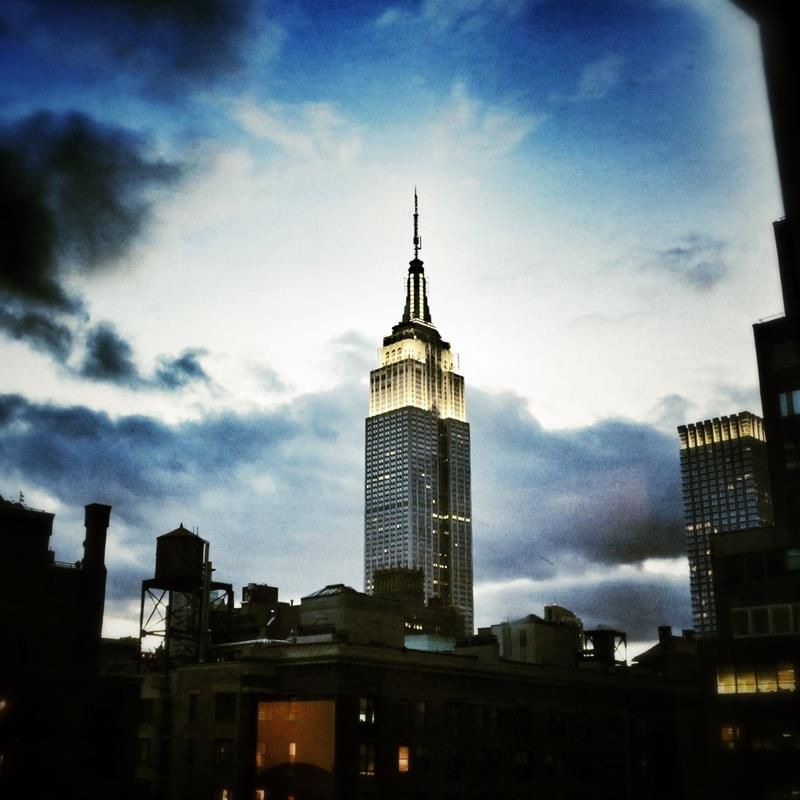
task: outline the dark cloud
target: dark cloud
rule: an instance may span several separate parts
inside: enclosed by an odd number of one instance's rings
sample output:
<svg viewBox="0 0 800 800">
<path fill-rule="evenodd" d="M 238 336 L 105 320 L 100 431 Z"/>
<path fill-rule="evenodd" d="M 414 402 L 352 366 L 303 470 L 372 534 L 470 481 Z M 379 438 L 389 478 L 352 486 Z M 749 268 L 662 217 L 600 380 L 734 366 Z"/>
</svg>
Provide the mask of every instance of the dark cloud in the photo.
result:
<svg viewBox="0 0 800 800">
<path fill-rule="evenodd" d="M 151 216 L 153 201 L 152 190 L 172 183 L 182 174 L 180 165 L 149 157 L 145 139 L 125 129 L 102 125 L 82 113 L 61 115 L 40 112 L 0 129 L 0 244 L 0 288 L 12 296 L 76 311 L 76 301 L 69 299 L 60 282 L 67 269 L 90 269 L 110 264 L 125 256 Z"/>
<path fill-rule="evenodd" d="M 52 314 L 38 310 L 22 308 L 9 304 L 6 308 L 0 306 L 0 331 L 14 339 L 27 341 L 33 347 L 48 354 L 61 363 L 65 362 L 70 353 L 73 341 L 73 334 L 69 327 L 54 319 Z"/>
<path fill-rule="evenodd" d="M 473 390 L 470 395 L 473 443 L 473 472 L 476 536 L 476 574 L 485 579 L 514 576 L 536 577 L 550 573 L 549 561 L 557 566 L 576 557 L 605 564 L 634 563 L 646 558 L 679 556 L 685 553 L 681 503 L 677 440 L 643 424 L 610 420 L 577 430 L 546 431 L 530 416 L 522 399 L 511 395 L 493 395 Z"/>
<path fill-rule="evenodd" d="M 207 382 L 209 378 L 198 359 L 205 354 L 205 350 L 195 349 L 185 350 L 179 357 L 159 356 L 155 374 L 150 378 L 143 376 L 134 361 L 133 350 L 128 341 L 122 337 L 110 322 L 102 322 L 87 333 L 84 357 L 77 374 L 90 379 L 135 388 L 152 388 L 174 391 L 196 382 Z"/>
<path fill-rule="evenodd" d="M 89 332 L 86 343 L 86 350 L 83 363 L 79 371 L 79 375 L 96 380 L 122 384 L 137 385 L 142 381 L 132 355 L 132 349 L 128 342 L 121 337 L 111 323 L 104 322 L 98 325 Z"/>
<path fill-rule="evenodd" d="M 162 356 L 153 382 L 158 386 L 170 390 L 180 389 L 191 383 L 199 381 L 208 382 L 208 376 L 197 358 L 204 355 L 206 351 L 197 349 L 191 349 L 183 352 L 179 357 L 171 358 Z"/>
<path fill-rule="evenodd" d="M 627 633 L 629 640 L 645 641 L 656 639 L 658 625 L 674 625 L 677 629 L 690 628 L 692 624 L 689 606 L 689 593 L 688 582 L 662 580 L 654 575 L 650 581 L 621 580 L 587 585 L 575 585 L 552 593 L 553 603 L 565 605 L 582 619 L 586 627 L 609 626 Z"/>
<path fill-rule="evenodd" d="M 725 260 L 725 243 L 707 236 L 692 234 L 673 247 L 656 253 L 653 265 L 656 269 L 669 273 L 699 291 L 708 291 L 724 279 L 730 270 Z"/>
<path fill-rule="evenodd" d="M 15 467 L 32 482 L 45 486 L 56 496 L 68 502 L 80 502 L 80 498 L 100 496 L 115 506 L 116 513 L 126 519 L 140 521 L 147 517 L 144 506 L 170 496 L 188 499 L 220 479 L 220 473 L 244 463 L 262 463 L 267 453 L 295 430 L 292 422 L 279 414 L 250 417 L 221 414 L 199 422 L 170 426 L 148 417 L 130 416 L 112 420 L 108 415 L 85 408 L 30 403 L 19 395 L 2 395 L 0 401 L 0 460 Z"/>
<path fill-rule="evenodd" d="M 259 3 L 249 0 L 69 0 L 27 0 L 24 4 L 11 1 L 11 7 L 0 19 L 0 32 L 37 45 L 57 42 L 63 58 L 92 75 L 105 68 L 126 72 L 130 77 L 144 82 L 148 89 L 162 93 L 188 87 L 196 81 L 210 81 L 243 67 L 242 53 L 245 37 L 258 22 Z"/>
</svg>

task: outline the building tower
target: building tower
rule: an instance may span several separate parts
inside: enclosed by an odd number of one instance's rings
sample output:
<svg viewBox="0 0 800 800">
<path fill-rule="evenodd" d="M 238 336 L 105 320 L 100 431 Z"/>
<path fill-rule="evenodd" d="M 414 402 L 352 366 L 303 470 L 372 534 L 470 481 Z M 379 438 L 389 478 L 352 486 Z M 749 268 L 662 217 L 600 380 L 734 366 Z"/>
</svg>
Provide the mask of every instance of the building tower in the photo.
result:
<svg viewBox="0 0 800 800">
<path fill-rule="evenodd" d="M 716 635 L 716 606 L 712 565 L 712 537 L 721 532 L 772 526 L 773 518 L 765 437 L 761 418 L 749 412 L 744 412 L 679 427 L 681 469 L 693 622 L 696 631 L 702 636 Z"/>
<path fill-rule="evenodd" d="M 426 601 L 456 608 L 463 617 L 464 633 L 473 633 L 472 536 L 470 470 L 470 430 L 466 421 L 463 377 L 454 372 L 454 359 L 449 343 L 444 341 L 431 321 L 423 263 L 418 257 L 422 241 L 419 234 L 417 196 L 415 191 L 413 257 L 409 265 L 405 305 L 402 320 L 392 328 L 380 351 L 380 366 L 371 372 L 369 414 L 366 420 L 365 521 L 365 591 L 373 593 L 375 572 L 398 567 L 422 569 Z"/>
</svg>

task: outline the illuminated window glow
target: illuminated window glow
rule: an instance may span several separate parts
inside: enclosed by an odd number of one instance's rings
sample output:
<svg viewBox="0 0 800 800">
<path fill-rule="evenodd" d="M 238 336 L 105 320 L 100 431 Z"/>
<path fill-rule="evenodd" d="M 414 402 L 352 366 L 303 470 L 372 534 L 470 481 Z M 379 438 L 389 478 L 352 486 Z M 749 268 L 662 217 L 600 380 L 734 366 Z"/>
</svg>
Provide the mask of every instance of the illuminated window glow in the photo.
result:
<svg viewBox="0 0 800 800">
<path fill-rule="evenodd" d="M 398 746 L 398 772 L 405 773 L 409 772 L 410 767 L 409 754 L 409 746 Z"/>
<path fill-rule="evenodd" d="M 779 692 L 792 692 L 796 690 L 795 670 L 793 665 L 786 663 L 777 664 L 763 664 L 753 668 L 752 666 L 720 667 L 717 672 L 717 694 L 759 694 Z"/>
</svg>

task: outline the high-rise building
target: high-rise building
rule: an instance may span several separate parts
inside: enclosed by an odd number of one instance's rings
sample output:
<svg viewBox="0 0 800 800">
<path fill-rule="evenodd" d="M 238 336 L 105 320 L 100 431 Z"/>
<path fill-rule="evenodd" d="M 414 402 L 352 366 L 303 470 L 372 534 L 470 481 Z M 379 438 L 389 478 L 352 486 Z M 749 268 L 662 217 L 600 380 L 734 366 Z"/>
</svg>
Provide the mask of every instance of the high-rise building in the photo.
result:
<svg viewBox="0 0 800 800">
<path fill-rule="evenodd" d="M 693 621 L 695 629 L 702 636 L 715 635 L 717 627 L 711 540 L 717 533 L 769 526 L 773 521 L 766 447 L 762 419 L 752 413 L 744 412 L 679 427 L 682 482 Z"/>
<path fill-rule="evenodd" d="M 463 617 L 465 634 L 473 631 L 472 526 L 470 471 L 470 429 L 466 421 L 463 377 L 455 372 L 454 355 L 433 324 L 428 304 L 423 263 L 418 257 L 422 242 L 418 230 L 417 198 L 415 193 L 414 228 L 414 256 L 409 265 L 405 306 L 401 321 L 392 328 L 392 333 L 383 339 L 379 367 L 371 372 L 369 412 L 366 422 L 365 516 L 365 591 L 373 593 L 375 572 L 400 566 L 423 570 L 426 601 L 455 607 Z"/>
</svg>

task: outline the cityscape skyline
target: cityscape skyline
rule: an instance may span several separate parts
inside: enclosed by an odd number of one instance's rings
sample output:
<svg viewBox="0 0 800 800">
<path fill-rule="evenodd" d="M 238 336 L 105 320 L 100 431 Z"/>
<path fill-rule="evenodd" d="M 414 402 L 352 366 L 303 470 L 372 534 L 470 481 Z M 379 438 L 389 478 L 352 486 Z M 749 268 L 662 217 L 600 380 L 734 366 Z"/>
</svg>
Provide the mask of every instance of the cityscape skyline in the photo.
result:
<svg viewBox="0 0 800 800">
<path fill-rule="evenodd" d="M 675 427 L 679 422 L 759 407 L 749 323 L 781 308 L 769 221 L 781 215 L 754 25 L 733 7 L 688 2 L 626 4 L 625 24 L 588 4 L 421 4 L 335 13 L 306 6 L 270 17 L 249 4 L 257 26 L 222 12 L 211 21 L 174 14 L 159 28 L 177 44 L 175 63 L 158 53 L 158 18 L 127 16 L 122 3 L 102 13 L 78 2 L 80 20 L 45 3 L 11 4 L 3 11 L 4 67 L 16 76 L 3 116 L 2 147 L 24 167 L 26 192 L 40 191 L 57 232 L 53 251 L 32 262 L 27 282 L 12 271 L 3 272 L 2 404 L 0 493 L 55 513 L 64 558 L 78 552 L 81 505 L 94 500 L 115 506 L 109 549 L 111 632 L 132 632 L 139 581 L 149 573 L 152 540 L 182 520 L 212 538 L 219 569 L 239 580 L 273 580 L 295 598 L 336 580 L 360 586 L 363 380 L 394 299 L 409 184 L 421 183 L 431 215 L 425 233 L 443 327 L 467 356 L 476 461 L 476 584 L 481 625 L 561 602 L 589 621 L 619 625 L 640 636 L 660 622 L 689 625 Z M 115 165 L 101 186 L 57 160 L 93 152 Z M 133 29 L 141 35 L 139 56 L 97 40 L 101 28 L 121 42 Z M 224 44 L 210 67 L 197 46 L 221 31 Z M 100 215 L 105 235 L 90 223 L 97 203 L 110 196 L 113 213 Z M 388 76 L 399 74 L 398 107 L 384 97 Z M 538 76 L 517 67 L 533 48 Z M 53 200 L 58 176 L 71 192 Z M 331 44 L 337 37 L 349 45 L 347 58 Z"/>
</svg>

